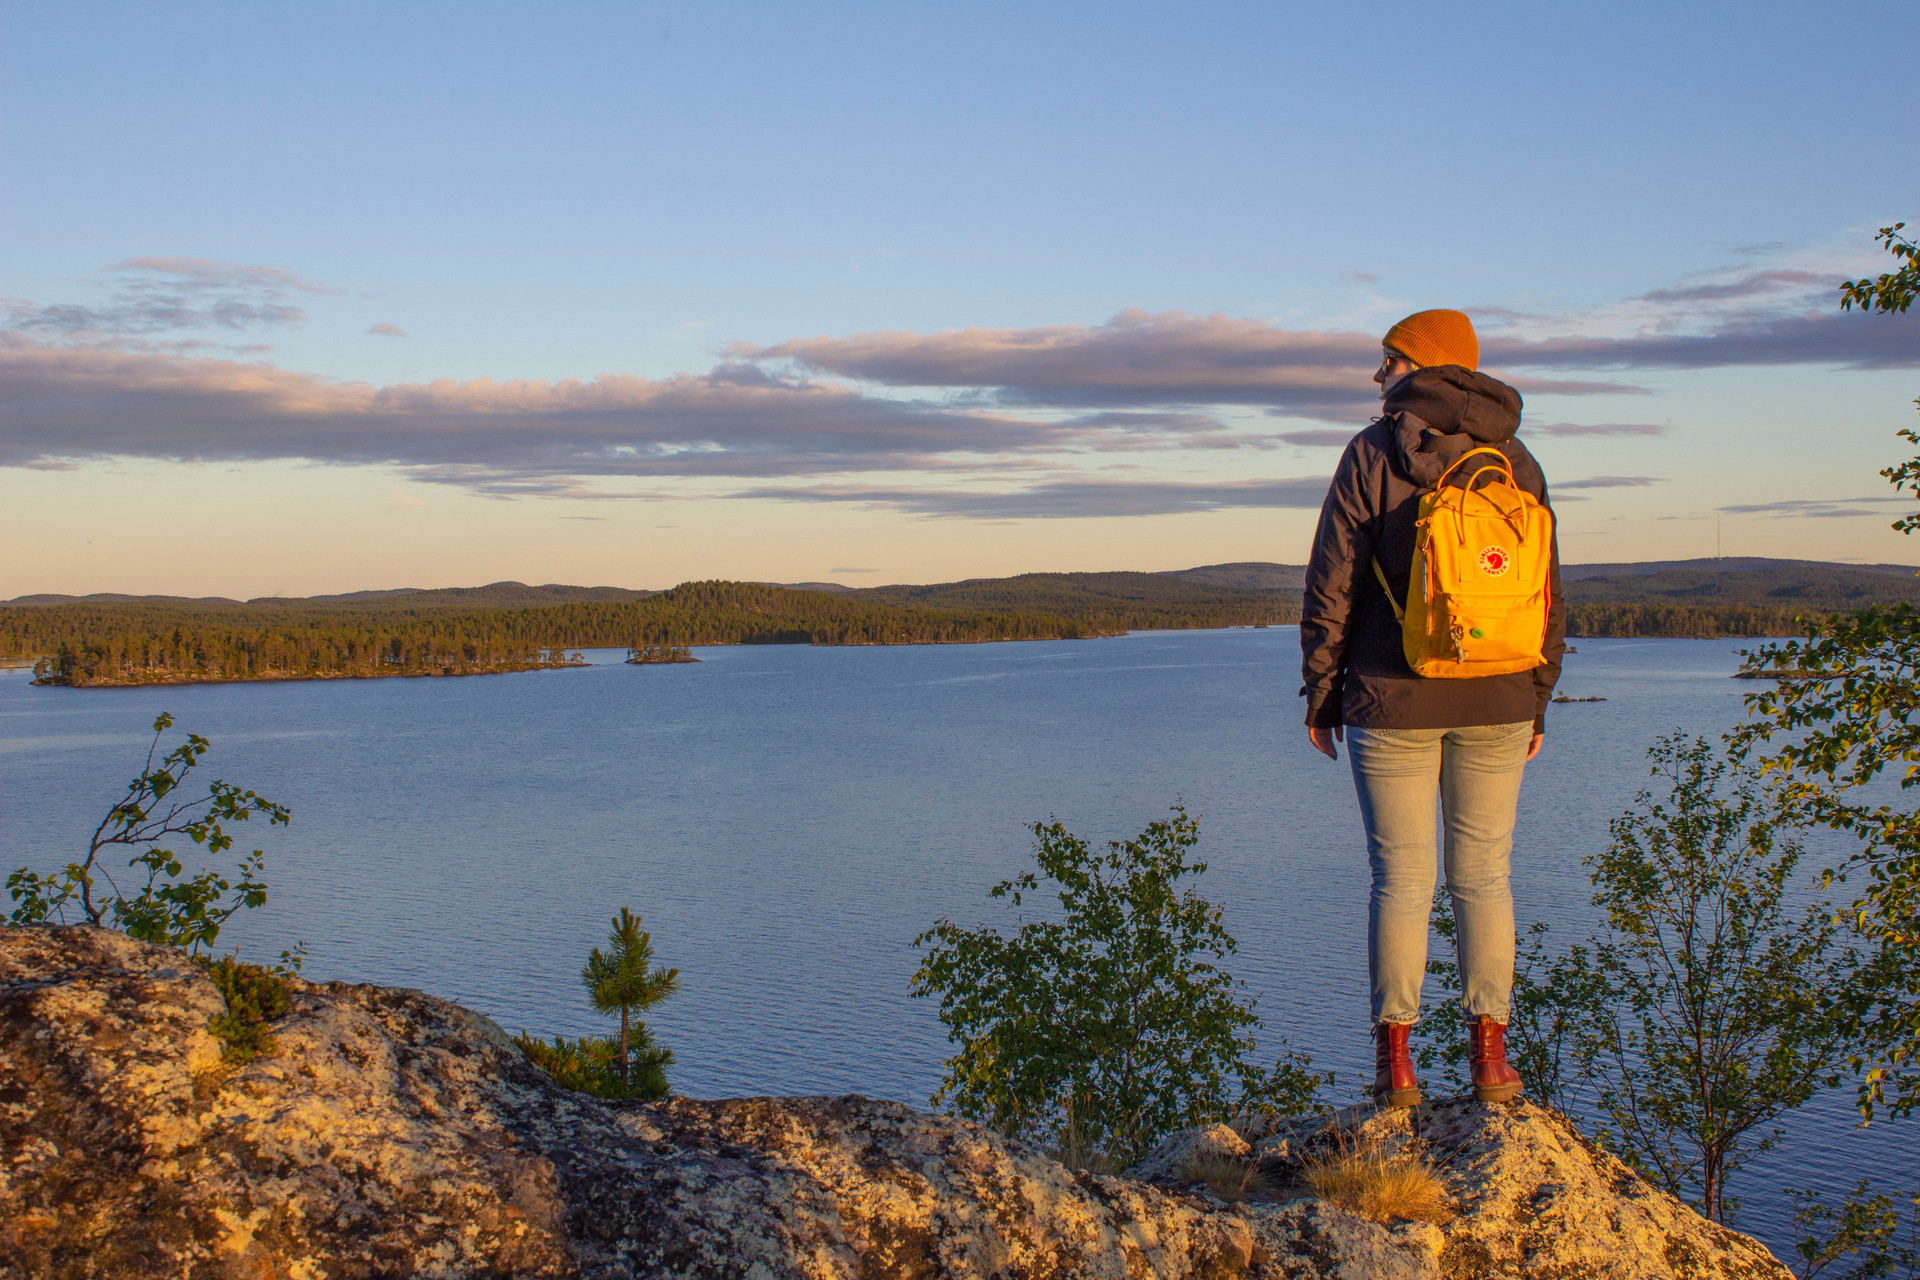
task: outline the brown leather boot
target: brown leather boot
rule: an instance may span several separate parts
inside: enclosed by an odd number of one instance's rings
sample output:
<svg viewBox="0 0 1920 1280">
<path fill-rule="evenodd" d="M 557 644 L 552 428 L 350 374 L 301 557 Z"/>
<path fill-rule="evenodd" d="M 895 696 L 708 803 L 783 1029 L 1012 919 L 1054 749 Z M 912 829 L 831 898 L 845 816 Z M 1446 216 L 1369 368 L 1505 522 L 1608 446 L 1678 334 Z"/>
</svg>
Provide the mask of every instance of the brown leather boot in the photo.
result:
<svg viewBox="0 0 1920 1280">
<path fill-rule="evenodd" d="M 1507 1062 L 1504 1039 L 1507 1026 L 1485 1015 L 1468 1023 L 1471 1054 L 1471 1078 L 1476 1098 L 1483 1102 L 1507 1102 L 1516 1096 L 1522 1087 L 1519 1073 Z"/>
<path fill-rule="evenodd" d="M 1420 1102 L 1421 1096 L 1408 1045 L 1411 1023 L 1380 1022 L 1374 1029 L 1376 1044 L 1376 1078 L 1371 1092 L 1376 1105 L 1397 1108 L 1413 1107 Z"/>
</svg>

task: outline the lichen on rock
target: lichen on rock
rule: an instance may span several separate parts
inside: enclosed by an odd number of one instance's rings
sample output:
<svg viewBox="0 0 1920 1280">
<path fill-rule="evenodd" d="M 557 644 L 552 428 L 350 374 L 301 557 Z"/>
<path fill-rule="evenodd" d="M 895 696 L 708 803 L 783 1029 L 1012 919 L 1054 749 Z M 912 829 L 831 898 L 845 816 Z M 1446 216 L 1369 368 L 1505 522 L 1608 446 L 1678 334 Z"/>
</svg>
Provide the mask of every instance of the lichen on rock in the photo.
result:
<svg viewBox="0 0 1920 1280">
<path fill-rule="evenodd" d="M 855 1096 L 612 1103 L 564 1090 L 537 1071 L 493 1022 L 419 991 L 288 979 L 288 1011 L 272 1023 L 272 1048 L 248 1063 L 225 1066 L 208 1026 L 226 1007 L 203 969 L 181 954 L 95 928 L 0 928 L 0 1277 L 632 1277 L 1290 1277 L 1587 1276 L 1786 1277 L 1760 1245 L 1705 1222 L 1590 1146 L 1558 1117 L 1524 1104 L 1500 1110 L 1449 1099 L 1410 1115 L 1354 1112 L 1228 1136 L 1273 1170 L 1271 1193 L 1230 1207 L 1201 1188 L 1177 1186 L 1179 1157 L 1129 1177 L 1072 1172 L 1039 1151 L 962 1120 Z M 1445 1228 L 1371 1223 L 1303 1195 L 1286 1169 L 1336 1126 L 1420 1142 L 1440 1160 L 1463 1215 Z M 1198 1131 L 1173 1145 L 1231 1147 L 1222 1134 Z"/>
</svg>

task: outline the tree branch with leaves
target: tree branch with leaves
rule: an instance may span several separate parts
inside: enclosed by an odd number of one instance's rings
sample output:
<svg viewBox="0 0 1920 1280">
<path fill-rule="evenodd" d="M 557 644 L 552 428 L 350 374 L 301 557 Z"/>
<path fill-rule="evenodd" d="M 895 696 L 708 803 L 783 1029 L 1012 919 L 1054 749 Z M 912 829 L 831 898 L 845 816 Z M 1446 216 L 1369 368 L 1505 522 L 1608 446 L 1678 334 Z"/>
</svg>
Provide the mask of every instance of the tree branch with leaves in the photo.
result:
<svg viewBox="0 0 1920 1280">
<path fill-rule="evenodd" d="M 227 825 L 262 817 L 271 825 L 287 825 L 289 809 L 223 780 L 214 780 L 203 797 L 184 799 L 184 782 L 211 747 L 207 739 L 194 734 L 162 756 L 159 744 L 174 720 L 164 712 L 153 722 L 154 737 L 140 770 L 94 830 L 84 857 L 51 874 L 20 867 L 6 882 L 14 906 L 11 923 L 65 922 L 70 909 L 86 924 L 109 924 L 141 940 L 198 949 L 215 941 L 225 923 L 239 910 L 261 906 L 267 901 L 263 851 L 256 849 L 240 857 L 233 873 L 204 868 L 188 877 L 182 858 L 164 846 L 183 836 L 212 855 L 228 853 L 234 844 Z M 126 865 L 135 875 L 124 889 L 105 857 L 110 851 L 136 849 Z"/>
<path fill-rule="evenodd" d="M 1746 698 L 1750 719 L 1735 736 L 1737 750 L 1754 753 L 1777 782 L 1777 797 L 1789 818 L 1830 828 L 1849 837 L 1853 849 L 1825 872 L 1826 883 L 1850 883 L 1857 889 L 1846 920 L 1878 950 L 1869 974 L 1874 998 L 1857 1021 L 1854 1065 L 1862 1072 L 1858 1101 L 1864 1117 L 1884 1103 L 1898 1117 L 1920 1106 L 1920 813 L 1912 799 L 1920 776 L 1920 609 L 1898 605 L 1827 617 L 1810 625 L 1805 639 L 1761 647 L 1746 656 L 1755 665 L 1771 665 L 1803 673 Z M 1909 323 L 1908 310 L 1920 292 L 1920 245 L 1902 234 L 1904 222 L 1881 228 L 1877 238 L 1898 262 L 1894 270 L 1841 284 L 1841 306 L 1867 311 L 1880 323 Z M 1882 472 L 1898 491 L 1920 494 L 1919 456 Z M 1920 529 L 1920 511 L 1892 523 L 1903 534 Z M 1903 430 L 1901 439 L 1920 446 L 1920 432 Z"/>
</svg>

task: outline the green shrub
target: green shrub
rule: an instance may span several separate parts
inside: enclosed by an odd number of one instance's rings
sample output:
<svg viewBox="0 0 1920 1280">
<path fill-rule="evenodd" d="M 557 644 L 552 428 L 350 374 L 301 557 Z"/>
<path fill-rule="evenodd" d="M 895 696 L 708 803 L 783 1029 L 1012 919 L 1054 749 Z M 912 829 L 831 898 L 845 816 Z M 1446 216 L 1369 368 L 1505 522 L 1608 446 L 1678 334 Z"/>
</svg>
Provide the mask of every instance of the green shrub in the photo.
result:
<svg viewBox="0 0 1920 1280">
<path fill-rule="evenodd" d="M 1325 1077 L 1311 1072 L 1306 1055 L 1283 1052 L 1271 1067 L 1253 1060 L 1254 1003 L 1218 964 L 1236 948 L 1217 907 L 1180 882 L 1206 869 L 1186 853 L 1198 840 L 1197 824 L 1177 805 L 1169 820 L 1151 823 L 1137 838 L 1098 851 L 1056 822 L 1035 824 L 1037 869 L 996 885 L 989 894 L 1019 908 L 1031 897 L 1042 916 L 1007 936 L 990 927 L 968 929 L 942 919 L 915 940 L 926 952 L 911 982 L 914 995 L 937 997 L 950 1039 L 960 1046 L 934 1099 L 1001 1131 L 1125 1168 L 1171 1131 L 1248 1112 L 1296 1113 L 1306 1110 Z"/>
<path fill-rule="evenodd" d="M 630 1035 L 628 1073 L 624 1081 L 619 1068 L 619 1042 L 611 1036 L 590 1036 L 572 1040 L 557 1035 L 549 1042 L 523 1033 L 513 1039 L 531 1061 L 561 1086 L 603 1098 L 657 1100 L 669 1092 L 665 1068 L 673 1061 L 671 1051 L 655 1044 L 644 1024 L 636 1024 Z"/>
<path fill-rule="evenodd" d="M 266 967 L 240 961 L 236 956 L 224 956 L 206 965 L 207 971 L 226 1004 L 225 1011 L 210 1021 L 208 1030 L 223 1043 L 223 1059 L 234 1065 L 243 1064 L 274 1050 L 275 1042 L 267 1024 L 285 1015 L 290 1007 L 290 990 L 283 976 Z"/>
</svg>

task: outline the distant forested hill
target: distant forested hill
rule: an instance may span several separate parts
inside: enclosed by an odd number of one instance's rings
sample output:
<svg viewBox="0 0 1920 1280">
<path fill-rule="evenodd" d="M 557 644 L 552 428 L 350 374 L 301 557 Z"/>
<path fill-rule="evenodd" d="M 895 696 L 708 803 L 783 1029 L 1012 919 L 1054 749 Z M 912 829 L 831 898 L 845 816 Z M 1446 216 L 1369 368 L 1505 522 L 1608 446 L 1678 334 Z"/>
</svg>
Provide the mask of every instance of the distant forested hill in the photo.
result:
<svg viewBox="0 0 1920 1280">
<path fill-rule="evenodd" d="M 1914 566 L 1748 558 L 1728 558 L 1563 566 L 1562 577 L 1570 611 L 1569 632 L 1578 636 L 1703 636 L 1798 635 L 1802 617 L 1896 603 L 1920 603 L 1920 572 Z M 1171 575 L 1189 580 L 1280 591 L 1296 619 L 1305 566 L 1243 561 L 1176 571 Z"/>
<path fill-rule="evenodd" d="M 586 602 L 638 600 L 661 593 L 655 591 L 610 587 L 579 587 L 554 584 L 535 586 L 507 581 L 472 588 L 398 589 L 305 597 L 259 597 L 244 601 L 221 597 L 136 596 L 120 594 L 95 594 L 82 597 L 45 594 L 21 597 L 0 603 L 0 607 L 48 607 L 70 605 L 130 605 L 162 608 L 172 606 L 218 611 L 222 609 L 273 608 L 317 614 L 418 613 L 525 607 Z"/>
<path fill-rule="evenodd" d="M 1820 612 L 1857 609 L 1871 604 L 1920 603 L 1920 573 L 1910 566 L 1863 566 L 1804 561 L 1744 561 L 1739 568 L 1712 561 L 1677 562 L 1650 570 L 1611 565 L 1574 567 L 1562 574 L 1570 601 L 1643 602 L 1780 606 Z"/>
<path fill-rule="evenodd" d="M 1267 620 L 1275 606 L 1264 598 L 1238 592 L 1205 608 L 1184 585 L 1169 588 L 1164 606 L 1124 596 L 1060 596 L 1061 611 L 992 602 L 921 604 L 851 593 L 808 592 L 749 583 L 701 582 L 631 598 L 459 611 L 425 593 L 246 602 L 145 599 L 0 606 L 0 658 L 45 660 L 41 674 L 53 684 L 102 685 L 500 672 L 553 664 L 564 652 L 589 647 L 770 643 L 853 644 L 947 643 L 1097 637 L 1136 627 L 1216 626 Z"/>
<path fill-rule="evenodd" d="M 1836 564 L 1827 562 L 1746 558 L 1734 560 L 1692 560 L 1639 565 L 1624 564 L 1569 566 L 1562 574 L 1570 610 L 1569 633 L 1596 636 L 1645 635 L 1799 635 L 1809 617 L 1882 605 L 1920 602 L 1920 577 L 1913 566 Z"/>
<path fill-rule="evenodd" d="M 1261 562 L 1234 562 L 1173 571 L 1168 575 L 1190 581 L 1251 590 L 1283 590 L 1298 593 L 1304 587 L 1305 565 L 1290 565 Z"/>
<path fill-rule="evenodd" d="M 1562 580 L 1570 611 L 1569 631 L 1576 636 L 1737 636 L 1802 634 L 1804 617 L 1877 605 L 1920 602 L 1920 569 L 1902 565 L 1861 565 L 1814 561 L 1732 558 L 1564 567 Z M 1263 562 L 1233 562 L 1155 574 L 1037 574 L 918 587 L 890 587 L 851 592 L 933 605 L 997 603 L 1006 607 L 1042 608 L 1072 616 L 1084 610 L 1108 610 L 1122 617 L 1129 602 L 1171 611 L 1190 598 L 1199 617 L 1245 594 L 1273 602 L 1273 621 L 1297 622 L 1306 566 Z M 1150 582 L 1182 582 L 1191 595 Z M 1169 623 L 1131 622 L 1136 627 Z M 1180 625 L 1210 625 L 1201 620 Z"/>
<path fill-rule="evenodd" d="M 1162 628 L 1211 627 L 1297 620 L 1298 593 L 1288 602 L 1280 593 L 1189 581 L 1176 574 L 1137 572 L 1098 572 L 1090 573 L 1036 573 L 998 579 L 977 579 L 945 584 L 864 588 L 847 592 L 852 599 L 931 608 L 1051 613 L 1065 617 L 1100 620 L 1120 630 Z"/>
<path fill-rule="evenodd" d="M 1904 602 L 1920 603 L 1920 566 L 1731 557 L 1727 558 L 1563 566 L 1562 579 L 1570 600 L 1584 602 L 1710 603 L 1800 607 L 1825 611 Z M 1300 591 L 1304 584 L 1305 566 L 1260 562 L 1240 562 L 1173 571 L 1168 576 L 1248 589 Z"/>
<path fill-rule="evenodd" d="M 739 582 L 687 583 L 666 592 L 496 582 L 486 587 L 368 592 L 306 598 L 27 597 L 0 605 L 0 660 L 46 660 L 46 674 L 59 683 L 104 684 L 506 671 L 551 664 L 565 651 L 589 647 L 758 643 L 889 644 L 1092 637 L 1134 630 L 1259 625 L 1298 621 L 1303 567 L 1241 561 L 1172 572 L 1041 573 L 940 584 L 854 588 L 822 583 L 808 590 Z M 1920 603 L 1920 579 L 1909 566 L 1742 559 L 1571 566 L 1563 571 L 1572 636 L 1742 636 L 1799 634 L 1808 616 L 1878 604 Z"/>
<path fill-rule="evenodd" d="M 1563 578 L 1569 581 L 1603 577 L 1636 576 L 1641 577 L 1672 572 L 1716 572 L 1730 574 L 1753 572 L 1770 572 L 1797 567 L 1829 572 L 1836 570 L 1872 576 L 1912 577 L 1920 573 L 1920 566 L 1895 564 L 1873 564 L 1750 557 L 1721 557 L 1663 561 L 1596 563 L 1563 566 Z"/>
<path fill-rule="evenodd" d="M 1563 566 L 1562 577 L 1569 607 L 1569 632 L 1581 636 L 1732 636 L 1801 634 L 1806 616 L 1898 603 L 1920 604 L 1920 572 L 1914 566 L 1748 558 L 1729 558 Z M 1281 591 L 1296 611 L 1305 566 L 1244 562 L 1177 571 L 1172 577 Z"/>
</svg>

